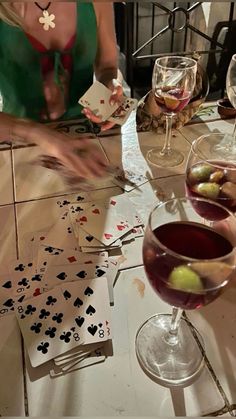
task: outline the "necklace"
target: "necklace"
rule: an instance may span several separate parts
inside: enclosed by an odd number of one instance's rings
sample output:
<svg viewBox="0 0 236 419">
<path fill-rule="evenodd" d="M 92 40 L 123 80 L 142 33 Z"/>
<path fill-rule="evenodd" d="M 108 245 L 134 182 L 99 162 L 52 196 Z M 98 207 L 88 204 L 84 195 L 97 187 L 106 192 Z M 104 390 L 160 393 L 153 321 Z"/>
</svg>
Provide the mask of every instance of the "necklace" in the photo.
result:
<svg viewBox="0 0 236 419">
<path fill-rule="evenodd" d="M 39 23 L 43 25 L 43 29 L 47 32 L 50 28 L 54 29 L 55 27 L 55 23 L 53 22 L 55 18 L 55 16 L 54 14 L 50 14 L 49 15 L 48 10 L 51 4 L 51 2 L 49 2 L 47 6 L 43 8 L 36 2 L 35 1 L 35 5 L 43 12 L 43 16 L 40 17 L 38 21 L 39 21 Z"/>
</svg>

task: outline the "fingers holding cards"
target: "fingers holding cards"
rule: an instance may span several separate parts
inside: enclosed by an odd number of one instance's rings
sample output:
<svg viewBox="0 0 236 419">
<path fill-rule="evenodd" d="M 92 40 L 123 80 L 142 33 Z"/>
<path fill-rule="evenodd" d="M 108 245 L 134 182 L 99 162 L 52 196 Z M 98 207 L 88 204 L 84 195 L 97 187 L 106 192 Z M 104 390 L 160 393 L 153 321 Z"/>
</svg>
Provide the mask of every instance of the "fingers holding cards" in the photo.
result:
<svg viewBox="0 0 236 419">
<path fill-rule="evenodd" d="M 84 107 L 90 110 L 84 112 L 87 117 L 91 117 L 94 116 L 94 122 L 98 123 L 108 121 L 115 124 L 123 125 L 128 118 L 132 110 L 136 109 L 138 101 L 132 98 L 119 97 L 119 101 L 112 100 L 112 91 L 99 82 L 97 80 L 79 100 L 79 103 Z"/>
</svg>

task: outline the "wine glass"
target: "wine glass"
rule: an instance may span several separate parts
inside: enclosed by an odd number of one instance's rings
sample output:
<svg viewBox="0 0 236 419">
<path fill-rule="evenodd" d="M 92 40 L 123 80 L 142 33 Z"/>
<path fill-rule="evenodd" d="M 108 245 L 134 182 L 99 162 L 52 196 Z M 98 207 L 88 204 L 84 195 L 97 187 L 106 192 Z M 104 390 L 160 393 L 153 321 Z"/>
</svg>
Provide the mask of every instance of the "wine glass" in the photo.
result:
<svg viewBox="0 0 236 419">
<path fill-rule="evenodd" d="M 234 216 L 229 210 L 214 202 L 210 204 L 217 209 L 224 210 L 227 215 L 224 219 L 213 223 L 208 219 L 203 219 L 194 209 L 195 203 L 207 203 L 207 199 L 199 198 L 181 197 L 162 202 L 155 207 L 150 214 L 144 237 L 143 248 L 143 261 L 148 280 L 161 299 L 173 306 L 172 314 L 157 314 L 147 320 L 138 330 L 135 345 L 137 358 L 142 368 L 152 379 L 164 385 L 187 385 L 202 369 L 204 358 L 201 350 L 202 338 L 195 328 L 190 328 L 186 320 L 181 317 L 183 310 L 193 310 L 209 304 L 223 292 L 232 277 L 235 270 L 235 250 L 234 245 L 231 241 L 231 234 L 236 228 L 236 220 Z"/>
<path fill-rule="evenodd" d="M 219 203 L 233 212 L 236 212 L 236 153 L 231 153 L 228 162 L 225 158 L 224 147 L 232 141 L 232 136 L 221 133 L 210 133 L 212 134 L 203 135 L 194 141 L 192 144 L 187 163 L 186 174 L 186 192 L 188 196 L 197 197 L 204 197 Z M 212 220 L 222 219 L 227 216 L 227 212 L 211 206 L 210 204 L 204 205 L 198 204 L 198 211 L 202 211 L 203 217 L 207 218 L 209 212 Z"/>
<path fill-rule="evenodd" d="M 147 154 L 147 160 L 154 165 L 164 167 L 174 167 L 180 164 L 184 159 L 183 154 L 179 151 L 171 148 L 170 144 L 172 128 L 172 118 L 188 104 L 194 89 L 196 80 L 197 64 L 194 59 L 178 56 L 168 56 L 159 58 L 155 61 L 152 79 L 152 88 L 157 105 L 159 106 L 166 117 L 166 133 L 165 142 L 163 147 L 156 147 L 150 150 Z"/>
<path fill-rule="evenodd" d="M 226 89 L 228 97 L 230 101 L 234 108 L 236 108 L 236 54 L 234 54 L 231 59 L 228 69 L 226 77 Z M 236 122 L 235 120 L 232 136 L 233 137 L 231 143 L 228 144 L 228 150 L 229 152 L 234 151 L 235 153 L 236 149 Z"/>
</svg>

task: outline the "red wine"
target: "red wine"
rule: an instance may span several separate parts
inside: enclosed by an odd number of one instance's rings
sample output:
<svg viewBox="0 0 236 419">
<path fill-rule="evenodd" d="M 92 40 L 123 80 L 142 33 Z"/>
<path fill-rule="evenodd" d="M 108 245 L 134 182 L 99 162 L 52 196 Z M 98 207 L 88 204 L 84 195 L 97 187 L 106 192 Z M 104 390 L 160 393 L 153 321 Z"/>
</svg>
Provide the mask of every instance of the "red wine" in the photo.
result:
<svg viewBox="0 0 236 419">
<path fill-rule="evenodd" d="M 236 211 L 236 165 L 230 164 L 220 161 L 211 161 L 207 162 L 199 162 L 188 169 L 186 176 L 186 191 L 188 196 L 195 197 L 204 197 L 219 203 L 234 212 Z M 209 204 L 195 201 L 194 206 L 195 210 L 202 216 L 207 219 L 216 220 L 222 219 L 228 216 L 228 213 L 217 207 Z"/>
<path fill-rule="evenodd" d="M 188 270 L 187 262 L 180 258 L 183 256 L 195 259 L 197 263 L 207 259 L 213 259 L 229 255 L 230 259 L 233 248 L 230 242 L 225 238 L 211 229 L 201 224 L 188 222 L 175 222 L 162 225 L 152 232 L 159 241 L 150 240 L 147 233 L 144 240 L 143 253 L 144 266 L 149 280 L 152 286 L 162 299 L 171 305 L 185 309 L 195 309 L 207 304 L 219 296 L 221 289 L 222 277 L 220 283 L 218 277 L 204 277 L 203 269 L 198 274 L 201 287 L 197 292 L 190 287 L 184 288 L 173 287 L 171 281 L 173 272 L 176 268 L 184 266 Z M 169 250 L 165 251 L 161 246 L 164 246 Z M 199 265 L 203 266 L 204 261 Z M 169 251 L 173 251 L 172 255 Z"/>
<path fill-rule="evenodd" d="M 190 99 L 190 92 L 186 91 L 182 88 L 175 87 L 171 86 L 163 86 L 165 87 L 160 87 L 155 90 L 155 95 L 154 93 L 155 100 L 157 104 L 162 110 L 163 112 L 168 113 L 177 113 L 181 111 L 188 103 Z"/>
</svg>

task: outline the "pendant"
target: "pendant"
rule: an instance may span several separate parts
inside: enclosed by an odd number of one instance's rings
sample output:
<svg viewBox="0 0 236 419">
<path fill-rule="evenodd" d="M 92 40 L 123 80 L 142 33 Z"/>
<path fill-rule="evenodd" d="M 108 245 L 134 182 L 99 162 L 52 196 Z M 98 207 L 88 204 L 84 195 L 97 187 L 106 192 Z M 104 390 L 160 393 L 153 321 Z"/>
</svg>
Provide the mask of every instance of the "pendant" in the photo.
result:
<svg viewBox="0 0 236 419">
<path fill-rule="evenodd" d="M 43 16 L 39 18 L 39 23 L 43 25 L 43 29 L 46 31 L 47 31 L 51 28 L 54 29 L 55 27 L 55 23 L 52 21 L 55 19 L 55 15 L 53 14 L 49 14 L 47 10 L 44 10 L 43 12 Z"/>
</svg>

